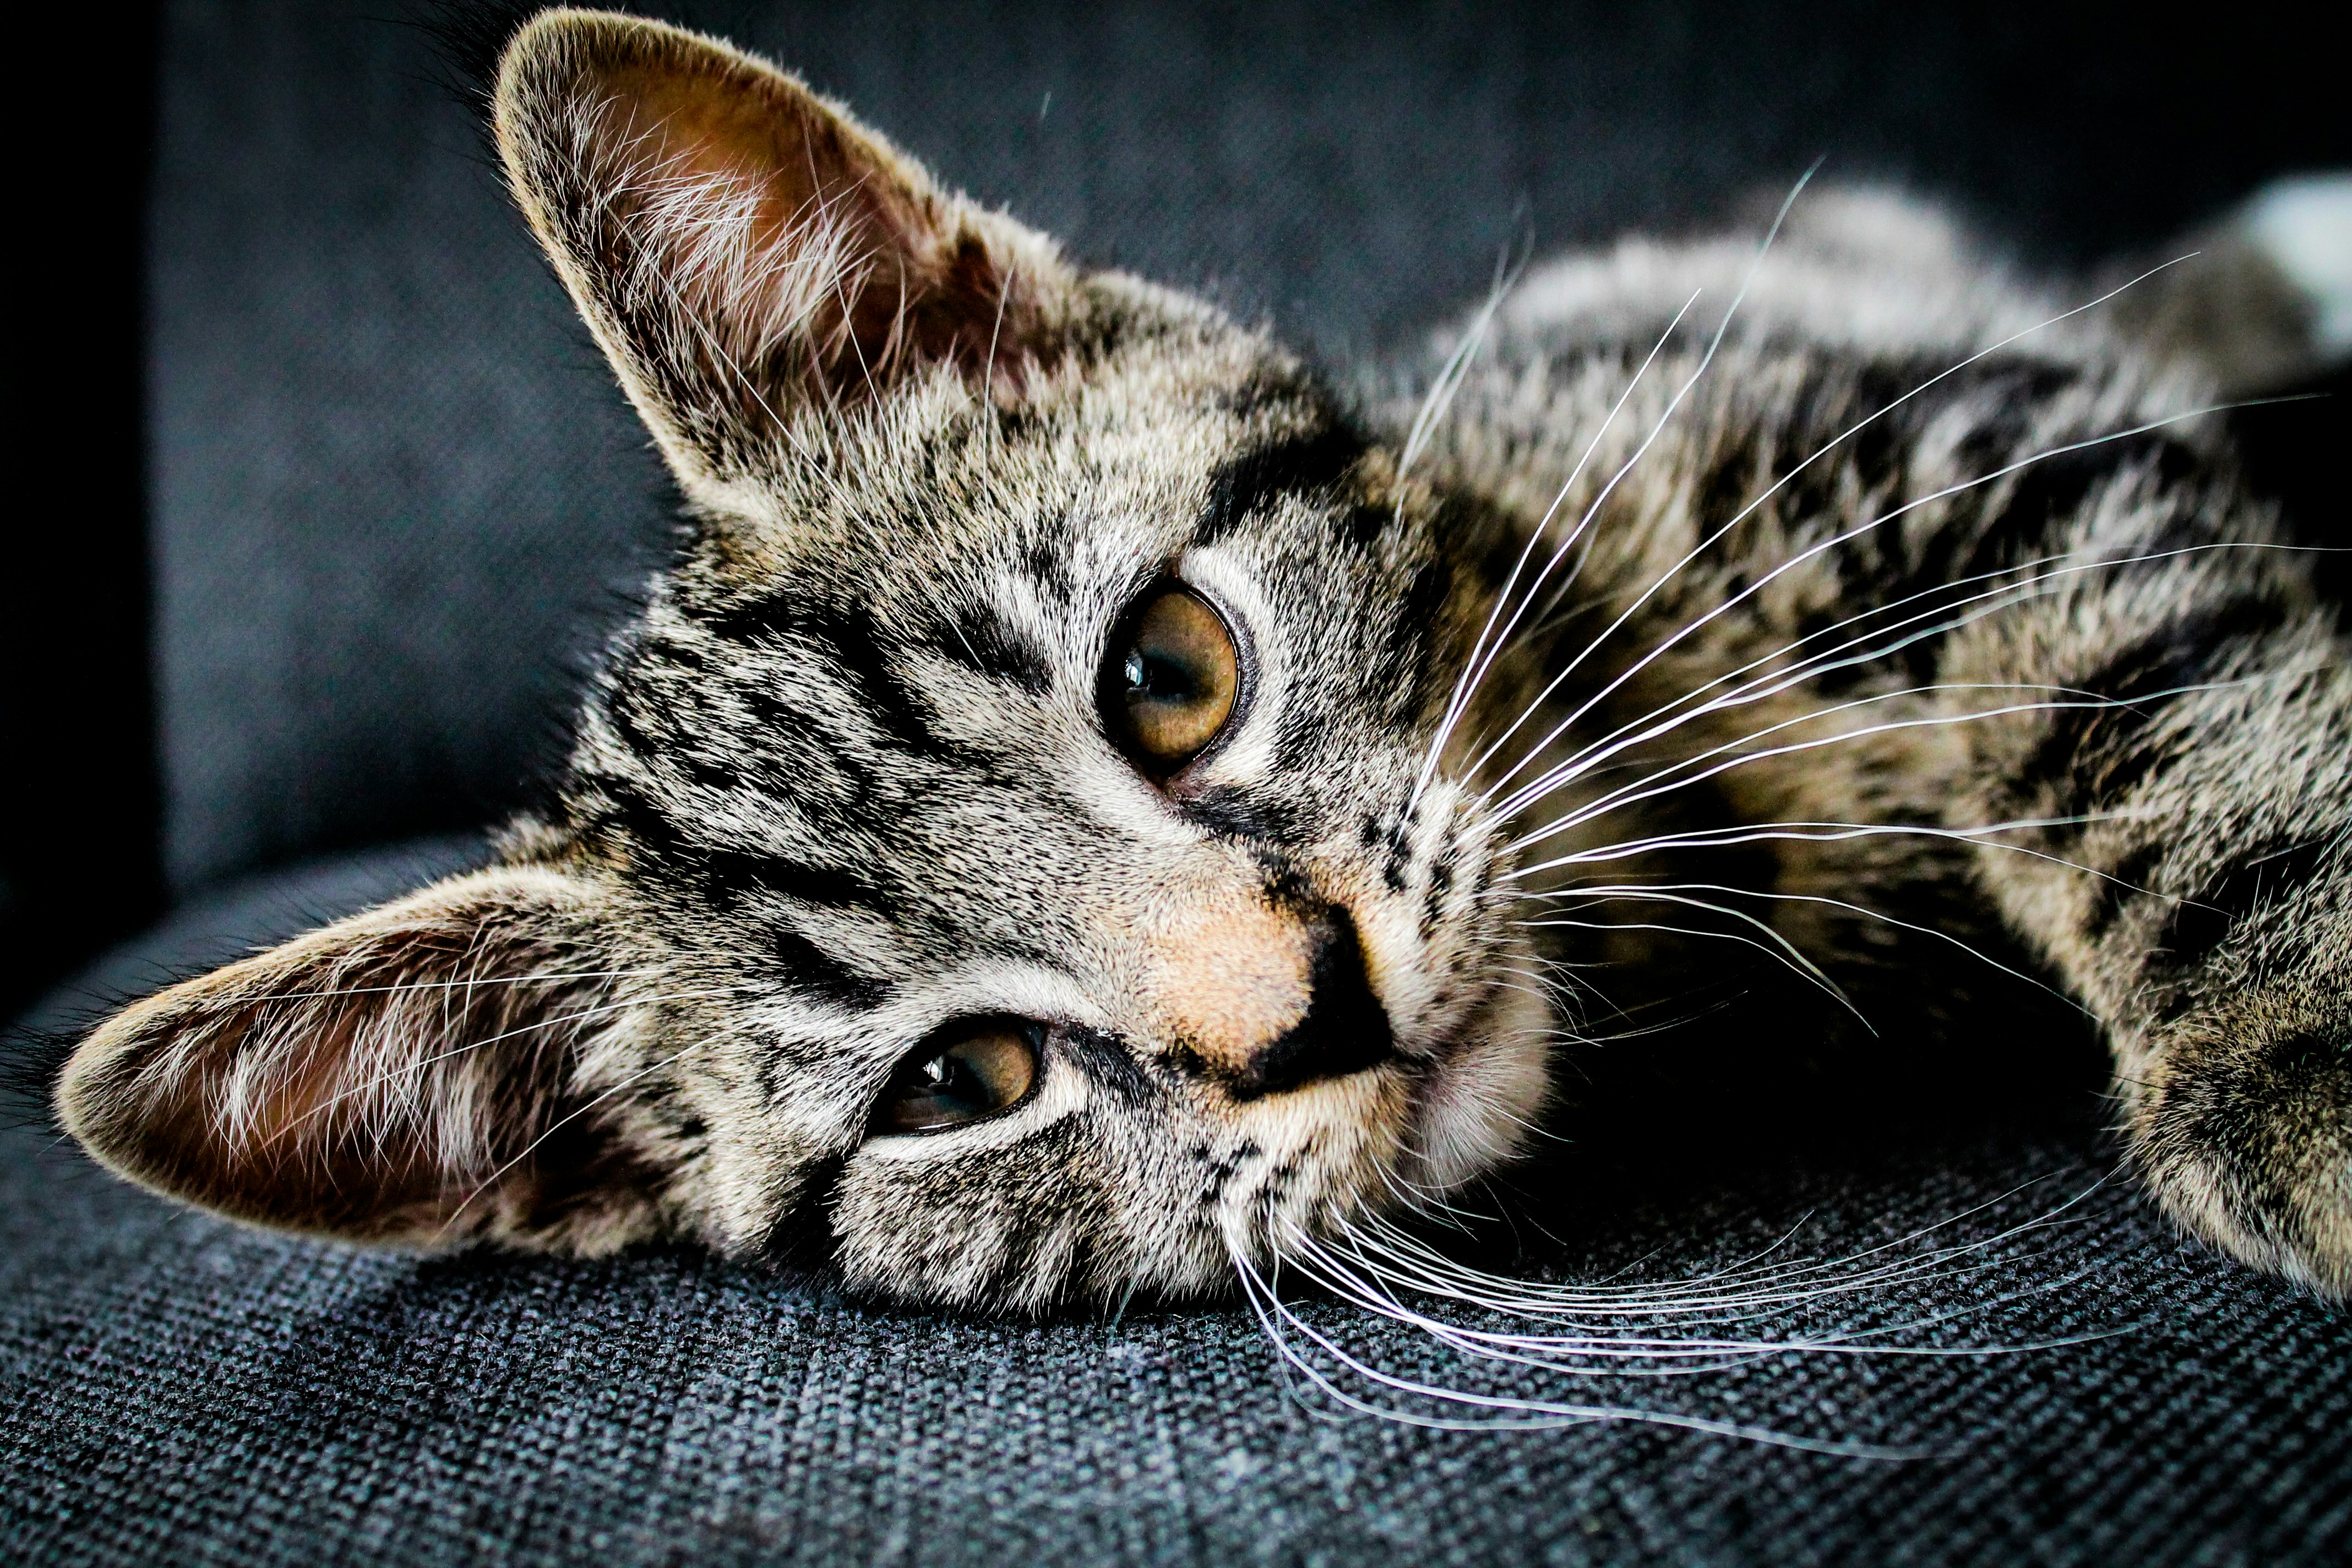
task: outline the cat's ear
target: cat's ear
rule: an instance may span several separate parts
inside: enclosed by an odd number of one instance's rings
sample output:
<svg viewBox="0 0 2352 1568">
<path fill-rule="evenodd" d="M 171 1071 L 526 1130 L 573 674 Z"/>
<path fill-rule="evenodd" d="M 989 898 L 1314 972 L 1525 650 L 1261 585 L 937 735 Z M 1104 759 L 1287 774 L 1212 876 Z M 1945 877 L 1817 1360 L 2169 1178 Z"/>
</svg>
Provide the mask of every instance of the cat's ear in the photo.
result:
<svg viewBox="0 0 2352 1568">
<path fill-rule="evenodd" d="M 564 1250 L 601 1251 L 643 1235 L 651 1226 L 658 1173 L 621 1134 L 616 1105 L 588 1084 L 598 1058 L 625 1057 L 625 1010 L 612 1004 L 614 963 L 591 885 L 549 869 L 499 868 L 461 876 L 138 1002 L 97 1029 L 68 1058 L 54 1097 L 62 1123 L 100 1161 L 124 1176 L 178 1199 L 274 1228 L 425 1247 L 479 1237 Z"/>
<path fill-rule="evenodd" d="M 877 399 L 908 376 L 948 363 L 999 397 L 1013 395 L 1037 364 L 1052 359 L 1071 275 L 1048 239 L 939 187 L 919 165 L 791 77 L 724 44 L 659 24 L 606 13 L 554 10 L 532 19 L 506 47 L 494 91 L 495 134 L 515 194 L 573 299 L 682 479 L 729 479 L 771 451 L 806 407 Z"/>
</svg>

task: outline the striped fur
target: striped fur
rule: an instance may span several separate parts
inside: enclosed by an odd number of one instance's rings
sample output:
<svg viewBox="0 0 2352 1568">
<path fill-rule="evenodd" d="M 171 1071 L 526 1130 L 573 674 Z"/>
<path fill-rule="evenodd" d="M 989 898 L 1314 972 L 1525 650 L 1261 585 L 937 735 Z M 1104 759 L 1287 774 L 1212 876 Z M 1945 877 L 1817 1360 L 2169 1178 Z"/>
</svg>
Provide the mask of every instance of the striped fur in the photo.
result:
<svg viewBox="0 0 2352 1568">
<path fill-rule="evenodd" d="M 1808 962 L 1885 945 L 1883 921 L 2007 927 L 2109 1031 L 2133 1153 L 2173 1214 L 2240 1258 L 2341 1295 L 2352 1274 L 2352 669 L 2301 561 L 2236 484 L 2192 354 L 2137 347 L 2109 314 L 2064 307 L 1979 262 L 1936 216 L 1867 194 L 1810 195 L 1760 263 L 1754 238 L 1622 247 L 1533 271 L 1390 394 L 1339 395 L 1270 340 L 1188 297 L 1065 262 L 1046 239 L 949 194 L 844 111 L 726 47 L 635 20 L 549 12 L 509 46 L 498 90 L 498 132 L 519 199 L 689 497 L 695 537 L 599 677 L 557 806 L 507 831 L 502 869 L 444 886 L 133 1006 L 83 1045 L 58 1089 L 65 1124 L 123 1174 L 262 1224 L 419 1244 L 468 1237 L 578 1252 L 681 1235 L 740 1254 L 827 1249 L 856 1282 L 913 1299 L 1031 1310 L 1067 1298 L 1218 1291 L 1276 1229 L 1428 1203 L 1510 1159 L 1545 1108 L 1574 1010 L 1543 967 L 1601 955 L 1645 960 L 1668 994 L 1687 955 L 1665 941 L 1541 922 L 1595 886 L 1738 883 Z M 1221 606 L 1245 645 L 1245 703 L 1229 737 L 1161 787 L 1108 740 L 1099 707 L 1108 641 L 1139 593 L 1174 574 Z M 1041 1088 L 1004 1115 L 940 1134 L 874 1135 L 874 1100 L 908 1051 L 955 1019 L 1013 1015 L 1051 1026 Z M 1328 926 L 1386 1026 L 1299 1073 L 1259 1070 L 1324 997 Z M 1702 708 L 1738 671 L 1754 700 Z"/>
</svg>

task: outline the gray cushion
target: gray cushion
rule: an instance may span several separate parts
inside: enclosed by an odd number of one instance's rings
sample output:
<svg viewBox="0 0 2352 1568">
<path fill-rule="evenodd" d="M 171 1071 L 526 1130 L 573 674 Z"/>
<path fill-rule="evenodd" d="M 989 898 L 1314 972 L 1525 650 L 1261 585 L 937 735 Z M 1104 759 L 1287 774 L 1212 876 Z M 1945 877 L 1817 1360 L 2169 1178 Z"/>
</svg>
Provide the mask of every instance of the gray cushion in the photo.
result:
<svg viewBox="0 0 2352 1568">
<path fill-rule="evenodd" d="M 1990 1246 L 1964 1276 L 1766 1315 L 1740 1333 L 1823 1336 L 1951 1314 L 1892 1342 L 1948 1350 L 2079 1342 L 1972 1356 L 1784 1354 L 1686 1379 L 1491 1377 L 1490 1391 L 1626 1404 L 1810 1436 L 1928 1450 L 1906 1459 L 1843 1458 L 1622 1421 L 1520 1433 L 1444 1433 L 1321 1413 L 1244 1309 L 1143 1309 L 1007 1325 L 850 1300 L 821 1271 L 780 1271 L 663 1249 L 592 1264 L 482 1256 L 418 1258 L 268 1237 L 178 1210 L 107 1178 L 34 1126 L 0 1136 L 0 1558 L 30 1563 L 2342 1563 L 2352 1552 L 2352 1318 L 2182 1243 L 2142 1202 L 2100 1182 L 2109 1155 L 2095 1129 L 1961 1138 L 1861 1161 L 1822 1151 L 1648 1205 L 1557 1196 L 1538 1216 L 1563 1239 L 1526 1260 L 1580 1279 L 1668 1279 L 1749 1256 L 1804 1219 L 1786 1254 L 1845 1255 L 1961 1216 L 1932 1240 L 1981 1240 L 2094 1187 L 2063 1224 Z M 445 840 L 311 866 L 195 905 L 47 1005 L 45 1024 L 386 895 L 479 854 Z M 1465 1366 L 1410 1333 L 1328 1302 L 1303 1311 L 1385 1368 L 1458 1379 Z"/>
</svg>

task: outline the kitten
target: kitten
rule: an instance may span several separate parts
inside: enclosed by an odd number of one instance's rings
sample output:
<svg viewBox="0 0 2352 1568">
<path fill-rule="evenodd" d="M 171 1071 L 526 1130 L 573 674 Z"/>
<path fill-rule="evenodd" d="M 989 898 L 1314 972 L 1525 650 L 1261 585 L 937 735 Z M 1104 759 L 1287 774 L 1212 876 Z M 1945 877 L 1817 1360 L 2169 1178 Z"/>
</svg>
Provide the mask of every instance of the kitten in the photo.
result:
<svg viewBox="0 0 2352 1568">
<path fill-rule="evenodd" d="M 2339 1297 L 2352 1292 L 2352 683 L 2345 645 L 2268 508 L 2242 493 L 2211 417 L 2210 326 L 2172 276 L 2073 311 L 1979 262 L 1937 216 L 1866 194 L 1804 195 L 1772 239 L 1627 245 L 1532 270 L 1456 332 L 1407 395 L 1342 399 L 1267 337 L 1179 292 L 1067 262 L 1049 239 L 951 194 L 840 108 L 729 46 L 635 18 L 549 10 L 511 38 L 496 80 L 495 134 L 516 197 L 685 491 L 692 540 L 596 679 L 558 805 L 506 829 L 499 861 L 137 1003 L 95 1031 L 66 1065 L 55 1105 L 87 1150 L 131 1180 L 255 1224 L 369 1241 L 597 1253 L 667 1235 L 752 1256 L 824 1237 L 852 1283 L 919 1300 L 1030 1310 L 1066 1298 L 1206 1293 L 1351 1219 L 1413 1210 L 1511 1161 L 1545 1110 L 1578 1014 L 1556 966 L 1603 954 L 1644 961 L 1670 993 L 1690 960 L 1664 936 L 1586 929 L 1593 911 L 1643 899 L 1723 906 L 1808 971 L 1887 928 L 2004 923 L 2106 1030 L 2133 1159 L 2173 1215 L 2234 1256 Z M 2265 366 L 2311 352 L 2315 310 L 2266 251 L 2244 263 L 2285 306 Z"/>
</svg>

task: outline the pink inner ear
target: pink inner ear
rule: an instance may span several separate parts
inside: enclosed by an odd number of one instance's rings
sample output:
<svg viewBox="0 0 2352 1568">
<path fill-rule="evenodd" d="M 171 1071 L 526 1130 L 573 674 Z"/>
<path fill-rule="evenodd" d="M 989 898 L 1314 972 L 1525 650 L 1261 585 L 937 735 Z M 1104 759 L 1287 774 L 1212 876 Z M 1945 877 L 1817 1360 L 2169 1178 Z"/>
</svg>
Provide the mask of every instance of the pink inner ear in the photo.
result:
<svg viewBox="0 0 2352 1568">
<path fill-rule="evenodd" d="M 575 1081 L 582 1039 L 610 1022 L 608 963 L 590 957 L 570 939 L 579 931 L 551 873 L 488 872 L 456 880 L 173 989 L 110 1021 L 70 1061 L 58 1097 L 68 1125 L 96 1154 L 125 1174 L 173 1195 L 250 1221 L 306 1232 L 429 1244 L 495 1231 L 515 1238 L 592 1206 L 628 1208 L 647 1184 Z"/>
<path fill-rule="evenodd" d="M 273 1016 L 261 1005 L 238 1008 L 180 1047 L 171 1070 L 153 1074 L 155 1094 L 142 1110 L 139 1154 L 151 1168 L 140 1173 L 169 1191 L 241 1217 L 307 1230 L 377 1235 L 437 1222 L 445 1191 L 460 1173 L 442 1157 L 437 1100 L 419 1068 L 377 1084 L 352 1049 L 361 1017 L 349 1006 L 297 1004 Z"/>
<path fill-rule="evenodd" d="M 638 60 L 597 73 L 591 136 L 605 164 L 593 180 L 612 193 L 604 264 L 628 279 L 625 294 L 653 304 L 666 296 L 684 310 L 669 353 L 698 362 L 717 380 L 733 377 L 763 394 L 805 381 L 809 392 L 855 402 L 911 369 L 940 362 L 1016 391 L 1024 365 L 1042 351 L 1034 289 L 970 220 L 963 203 L 940 195 L 919 171 L 780 75 L 705 48 L 682 59 Z"/>
</svg>

